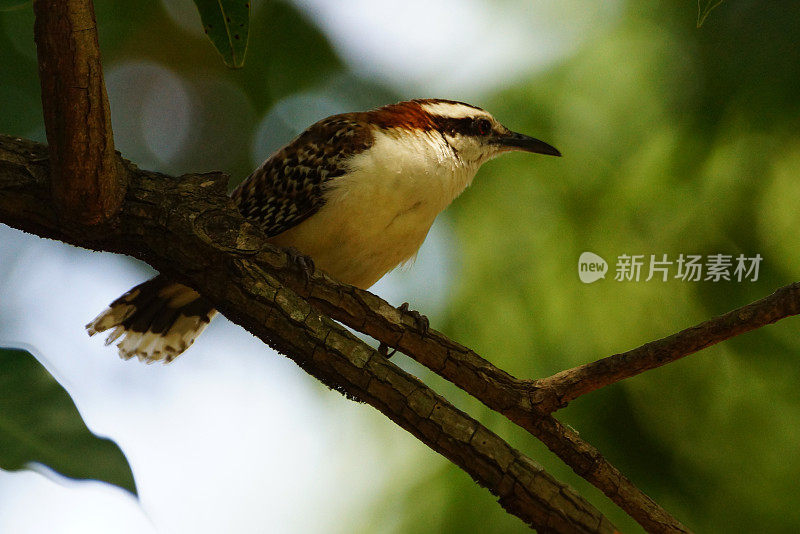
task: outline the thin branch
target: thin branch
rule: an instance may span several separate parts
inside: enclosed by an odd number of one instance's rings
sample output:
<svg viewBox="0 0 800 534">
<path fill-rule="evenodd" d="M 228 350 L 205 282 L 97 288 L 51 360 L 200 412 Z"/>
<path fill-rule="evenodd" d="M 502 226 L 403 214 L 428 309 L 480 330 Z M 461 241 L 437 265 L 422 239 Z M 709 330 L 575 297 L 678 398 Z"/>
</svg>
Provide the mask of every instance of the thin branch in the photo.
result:
<svg viewBox="0 0 800 534">
<path fill-rule="evenodd" d="M 325 384 L 353 398 L 371 404 L 436 451 L 450 459 L 498 497 L 503 507 L 543 532 L 614 532 L 614 527 L 597 510 L 568 487 L 556 481 L 538 465 L 379 354 L 308 303 L 272 275 L 270 266 L 259 261 L 263 254 L 282 254 L 284 270 L 289 263 L 284 255 L 268 245 L 259 229 L 245 222 L 225 194 L 226 177 L 220 174 L 188 175 L 178 179 L 127 167 L 131 184 L 119 215 L 105 228 L 61 224 L 53 214 L 53 204 L 48 195 L 46 148 L 34 143 L 0 136 L 0 220 L 17 228 L 87 248 L 125 253 L 144 260 L 163 272 L 198 289 L 226 315 L 284 354 Z"/>
<path fill-rule="evenodd" d="M 647 532 L 654 533 L 684 534 L 691 532 L 667 512 L 651 498 L 640 490 L 614 466 L 608 462 L 596 448 L 584 440 L 573 430 L 563 425 L 549 414 L 538 418 L 517 423 L 535 436 L 579 475 L 599 489 L 641 525 Z"/>
<path fill-rule="evenodd" d="M 44 117 L 53 173 L 51 188 L 56 207 L 63 218 L 90 225 L 106 221 L 119 210 L 124 194 L 124 186 L 115 155 L 109 107 L 102 73 L 94 8 L 91 0 L 34 0 L 34 9 L 36 17 L 34 31 L 38 55 Z"/>
<path fill-rule="evenodd" d="M 769 296 L 659 340 L 648 343 L 630 351 L 618 354 L 560 372 L 550 377 L 534 381 L 532 400 L 543 412 L 552 412 L 580 396 L 600 388 L 674 361 L 741 334 L 766 326 L 784 318 L 800 314 L 800 283 L 795 283 L 779 289 Z"/>
</svg>

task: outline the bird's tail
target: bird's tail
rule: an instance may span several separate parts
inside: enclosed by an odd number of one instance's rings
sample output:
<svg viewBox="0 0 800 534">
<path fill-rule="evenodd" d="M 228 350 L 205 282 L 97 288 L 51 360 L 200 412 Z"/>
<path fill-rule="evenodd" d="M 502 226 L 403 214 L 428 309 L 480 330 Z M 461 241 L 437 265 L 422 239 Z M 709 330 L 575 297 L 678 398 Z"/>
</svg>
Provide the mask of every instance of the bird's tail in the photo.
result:
<svg viewBox="0 0 800 534">
<path fill-rule="evenodd" d="M 167 363 L 173 360 L 190 346 L 217 312 L 210 303 L 189 287 L 169 280 L 159 275 L 135 287 L 111 303 L 109 307 L 88 324 L 86 328 L 90 336 L 111 329 L 106 342 L 106 346 L 120 338 L 118 345 L 120 358 L 128 359 L 137 356 L 140 361 L 152 362 L 162 360 Z"/>
</svg>

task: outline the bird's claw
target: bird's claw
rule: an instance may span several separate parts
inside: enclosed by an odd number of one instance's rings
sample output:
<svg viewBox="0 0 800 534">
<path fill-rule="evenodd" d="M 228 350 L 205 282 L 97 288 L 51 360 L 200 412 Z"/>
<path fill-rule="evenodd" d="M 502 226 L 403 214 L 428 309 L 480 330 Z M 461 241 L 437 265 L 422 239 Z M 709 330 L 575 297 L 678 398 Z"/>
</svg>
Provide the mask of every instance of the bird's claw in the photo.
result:
<svg viewBox="0 0 800 534">
<path fill-rule="evenodd" d="M 304 275 L 306 282 L 310 281 L 315 271 L 314 262 L 310 256 L 302 254 L 300 251 L 293 247 L 289 247 L 285 249 L 289 257 L 292 264 Z"/>
<path fill-rule="evenodd" d="M 409 303 L 406 302 L 397 308 L 400 312 L 410 314 L 414 320 L 416 328 L 420 334 L 425 335 L 429 329 L 429 321 L 427 317 L 414 310 L 409 309 Z M 381 341 L 377 350 L 379 354 L 388 359 L 392 357 L 398 350 L 394 349 L 389 353 L 389 346 Z"/>
<path fill-rule="evenodd" d="M 412 316 L 415 322 L 417 329 L 420 333 L 420 334 L 424 335 L 428 332 L 430 324 L 429 320 L 426 316 L 419 313 L 418 311 L 409 309 L 409 303 L 405 302 L 400 307 L 399 305 L 398 310 L 402 312 L 407 313 Z"/>
<path fill-rule="evenodd" d="M 392 357 L 397 351 L 397 349 L 393 349 L 390 353 L 389 350 L 389 346 L 383 342 L 380 342 L 379 346 L 377 350 L 380 355 L 388 359 Z"/>
</svg>

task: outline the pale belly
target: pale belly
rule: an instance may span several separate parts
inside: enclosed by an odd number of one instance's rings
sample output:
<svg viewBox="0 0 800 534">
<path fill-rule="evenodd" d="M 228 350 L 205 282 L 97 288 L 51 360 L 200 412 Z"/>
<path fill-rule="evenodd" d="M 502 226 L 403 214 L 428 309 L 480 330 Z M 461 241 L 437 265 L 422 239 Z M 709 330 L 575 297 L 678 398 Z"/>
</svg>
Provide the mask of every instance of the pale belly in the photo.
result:
<svg viewBox="0 0 800 534">
<path fill-rule="evenodd" d="M 371 286 L 389 271 L 415 255 L 425 239 L 434 220 L 469 183 L 477 170 L 479 163 L 464 166 L 462 160 L 453 157 L 452 150 L 440 135 L 422 136 L 417 134 L 405 136 L 395 131 L 390 134 L 376 133 L 372 148 L 350 160 L 351 172 L 335 180 L 326 194 L 326 202 L 319 211 L 295 227 L 271 239 L 278 246 L 293 247 L 312 258 L 316 265 L 340 281 L 365 289 Z"/>
<path fill-rule="evenodd" d="M 316 266 L 340 281 L 365 289 L 371 286 L 390 270 L 414 256 L 423 242 L 439 210 L 426 205 L 423 200 L 413 199 L 400 206 L 394 205 L 383 196 L 371 198 L 367 201 L 351 198 L 327 203 L 314 215 L 297 226 L 274 237 L 269 241 L 278 246 L 293 247 L 312 258 Z"/>
</svg>

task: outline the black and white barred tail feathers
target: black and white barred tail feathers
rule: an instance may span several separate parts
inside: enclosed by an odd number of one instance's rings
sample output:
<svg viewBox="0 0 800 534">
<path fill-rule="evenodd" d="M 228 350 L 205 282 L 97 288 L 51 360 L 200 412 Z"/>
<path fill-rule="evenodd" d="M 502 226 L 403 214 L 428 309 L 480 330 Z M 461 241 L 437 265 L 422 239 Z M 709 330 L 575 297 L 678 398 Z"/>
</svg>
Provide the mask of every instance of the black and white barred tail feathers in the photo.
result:
<svg viewBox="0 0 800 534">
<path fill-rule="evenodd" d="M 189 347 L 212 319 L 216 312 L 210 303 L 189 287 L 171 281 L 160 275 L 135 287 L 110 304 L 108 308 L 86 326 L 89 336 L 111 329 L 106 341 L 106 346 L 120 338 L 118 345 L 120 357 L 129 359 L 135 356 L 148 363 L 161 360 L 168 363 Z"/>
<path fill-rule="evenodd" d="M 244 217 L 259 224 L 269 236 L 274 236 L 298 224 L 313 214 L 324 204 L 323 192 L 326 182 L 347 172 L 347 153 L 354 154 L 369 147 L 371 136 L 366 126 L 343 116 L 334 116 L 315 124 L 265 162 L 233 192 L 232 196 Z M 135 287 L 116 300 L 102 313 L 86 326 L 89 336 L 111 329 L 106 345 L 120 339 L 118 346 L 120 356 L 125 359 L 136 357 L 149 363 L 160 360 L 169 363 L 190 346 L 216 313 L 211 304 L 188 286 L 172 282 L 160 275 Z"/>
</svg>

